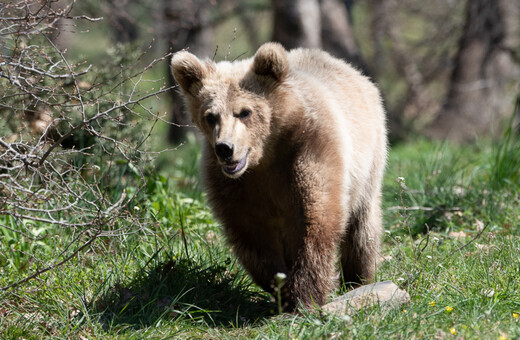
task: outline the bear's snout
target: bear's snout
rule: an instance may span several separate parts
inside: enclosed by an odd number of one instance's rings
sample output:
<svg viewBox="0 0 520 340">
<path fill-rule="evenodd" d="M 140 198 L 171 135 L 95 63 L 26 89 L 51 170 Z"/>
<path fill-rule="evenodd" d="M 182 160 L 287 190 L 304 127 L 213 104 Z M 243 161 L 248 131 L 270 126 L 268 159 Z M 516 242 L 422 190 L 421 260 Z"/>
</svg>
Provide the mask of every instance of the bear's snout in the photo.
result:
<svg viewBox="0 0 520 340">
<path fill-rule="evenodd" d="M 228 162 L 232 161 L 232 158 L 234 149 L 234 145 L 230 143 L 226 142 L 220 142 L 215 144 L 215 150 L 216 154 L 222 162 Z"/>
</svg>

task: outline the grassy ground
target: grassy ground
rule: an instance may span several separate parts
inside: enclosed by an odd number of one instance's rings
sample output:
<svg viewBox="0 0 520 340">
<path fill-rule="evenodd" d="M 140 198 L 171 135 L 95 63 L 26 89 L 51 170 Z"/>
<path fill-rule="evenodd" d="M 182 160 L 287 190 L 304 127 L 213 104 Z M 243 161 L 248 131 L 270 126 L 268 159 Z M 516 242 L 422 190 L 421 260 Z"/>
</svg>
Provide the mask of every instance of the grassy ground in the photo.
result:
<svg viewBox="0 0 520 340">
<path fill-rule="evenodd" d="M 253 285 L 225 244 L 218 226 L 207 207 L 198 181 L 197 168 L 199 149 L 194 140 L 173 153 L 175 157 L 158 161 L 166 170 L 150 174 L 144 200 L 137 206 L 153 223 L 138 233 L 103 239 L 65 265 L 23 285 L 0 293 L 0 337 L 4 339 L 71 338 L 135 339 L 146 338 L 228 338 L 303 339 L 326 338 L 419 338 L 514 339 L 520 337 L 520 194 L 520 142 L 508 135 L 499 141 L 464 147 L 420 141 L 392 148 L 384 186 L 385 232 L 382 253 L 383 260 L 377 273 L 377 280 L 392 280 L 411 294 L 411 303 L 397 309 L 385 310 L 375 307 L 360 311 L 350 319 L 309 313 L 301 316 L 275 315 L 276 305 L 269 296 Z M 20 260 L 16 247 L 21 247 L 20 241 L 5 250 L 0 258 L 0 287 L 26 274 L 32 265 L 30 261 L 19 270 L 8 270 Z M 53 249 L 43 242 L 25 246 L 38 247 L 39 258 L 53 258 Z M 9 230 L 0 229 L 1 242 L 8 242 Z"/>
<path fill-rule="evenodd" d="M 248 278 L 225 244 L 218 225 L 207 208 L 198 177 L 199 148 L 194 139 L 175 151 L 164 153 L 155 162 L 157 170 L 149 172 L 142 198 L 134 208 L 149 222 L 138 232 L 103 238 L 65 264 L 13 289 L 0 290 L 0 339 L 55 339 L 230 338 L 290 339 L 413 338 L 520 339 L 520 142 L 507 134 L 497 142 L 484 141 L 476 145 L 463 147 L 419 140 L 392 148 L 384 184 L 385 232 L 377 281 L 392 280 L 411 294 L 411 303 L 393 310 L 383 310 L 377 306 L 359 312 L 350 319 L 309 313 L 299 316 L 276 314 L 277 305 Z M 70 236 L 59 238 L 63 230 L 45 230 L 46 226 L 27 221 L 16 221 L 0 215 L 0 224 L 24 231 L 34 236 L 46 233 L 54 236 L 37 242 L 0 226 L 0 288 L 34 272 L 42 260 L 48 263 L 59 257 L 57 251 Z M 70 31 L 93 31 L 68 41 L 71 57 L 100 64 L 110 42 L 104 29 L 96 31 L 94 22 Z M 227 37 L 218 41 L 232 42 L 236 22 L 221 26 Z M 251 54 L 251 49 L 235 42 L 230 55 Z M 157 102 L 152 111 L 169 111 L 168 104 Z M 228 53 L 227 44 L 221 44 L 220 53 Z M 156 68 L 158 79 L 164 71 Z M 137 190 L 127 186 L 127 193 Z M 162 139 L 165 133 L 153 136 Z"/>
</svg>

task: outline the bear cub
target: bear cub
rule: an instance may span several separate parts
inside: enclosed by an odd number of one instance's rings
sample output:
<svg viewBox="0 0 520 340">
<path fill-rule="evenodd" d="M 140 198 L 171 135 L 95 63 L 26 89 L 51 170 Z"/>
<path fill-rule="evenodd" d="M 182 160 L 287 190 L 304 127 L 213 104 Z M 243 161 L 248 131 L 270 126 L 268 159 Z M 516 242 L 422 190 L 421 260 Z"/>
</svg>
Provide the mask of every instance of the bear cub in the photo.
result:
<svg viewBox="0 0 520 340">
<path fill-rule="evenodd" d="M 202 170 L 207 197 L 215 216 L 222 224 L 227 240 L 252 279 L 266 291 L 273 292 L 275 274 L 283 273 L 287 276 L 281 291 L 285 311 L 292 311 L 300 305 L 307 308 L 324 305 L 340 276 L 346 284 L 362 284 L 373 279 L 382 231 L 381 204 L 381 184 L 386 160 L 387 146 L 385 115 L 378 89 L 365 77 L 346 63 L 320 50 L 298 49 L 287 51 L 277 43 L 265 43 L 252 58 L 240 61 L 214 63 L 210 60 L 201 60 L 185 50 L 174 54 L 171 64 L 173 74 L 181 89 L 192 120 L 204 135 Z"/>
</svg>

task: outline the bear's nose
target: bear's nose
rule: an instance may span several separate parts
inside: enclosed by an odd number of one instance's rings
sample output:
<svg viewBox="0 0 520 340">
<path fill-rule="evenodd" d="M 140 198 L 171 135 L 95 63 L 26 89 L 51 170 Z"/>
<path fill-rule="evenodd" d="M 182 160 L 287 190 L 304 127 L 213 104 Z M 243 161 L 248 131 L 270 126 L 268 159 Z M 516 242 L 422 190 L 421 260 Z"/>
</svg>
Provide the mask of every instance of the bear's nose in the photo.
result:
<svg viewBox="0 0 520 340">
<path fill-rule="evenodd" d="M 226 142 L 220 142 L 215 145 L 215 151 L 218 157 L 223 161 L 227 162 L 231 161 L 231 160 L 233 153 L 234 145 Z"/>
</svg>

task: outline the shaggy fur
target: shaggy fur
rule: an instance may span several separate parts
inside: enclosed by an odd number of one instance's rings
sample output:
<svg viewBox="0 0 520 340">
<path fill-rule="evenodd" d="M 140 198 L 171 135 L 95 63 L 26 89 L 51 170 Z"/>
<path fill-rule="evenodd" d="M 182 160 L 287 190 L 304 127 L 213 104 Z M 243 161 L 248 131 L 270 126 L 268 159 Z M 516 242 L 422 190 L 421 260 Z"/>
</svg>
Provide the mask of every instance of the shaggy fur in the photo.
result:
<svg viewBox="0 0 520 340">
<path fill-rule="evenodd" d="M 222 223 L 227 239 L 244 267 L 263 289 L 272 292 L 274 275 L 284 272 L 287 276 L 283 291 L 285 310 L 292 310 L 300 303 L 307 307 L 325 304 L 328 295 L 336 285 L 338 254 L 345 282 L 360 284 L 373 279 L 382 228 L 380 203 L 382 178 L 385 165 L 387 144 L 384 112 L 378 90 L 369 80 L 347 64 L 322 51 L 298 49 L 287 52 L 279 44 L 269 43 L 262 45 L 253 58 L 234 62 L 203 61 L 186 51 L 176 53 L 172 60 L 172 71 L 183 92 L 192 120 L 206 137 L 202 162 L 203 174 L 209 202 L 217 219 Z"/>
</svg>

